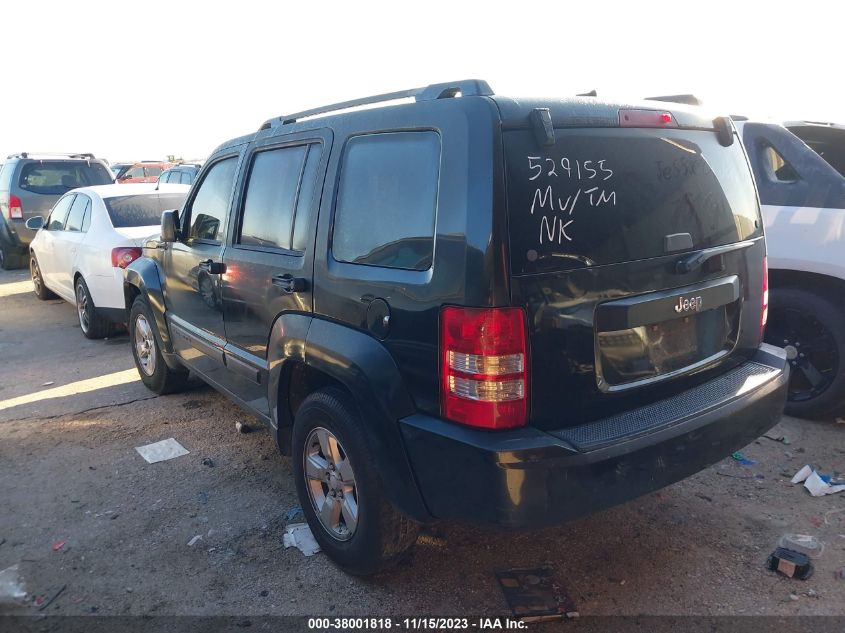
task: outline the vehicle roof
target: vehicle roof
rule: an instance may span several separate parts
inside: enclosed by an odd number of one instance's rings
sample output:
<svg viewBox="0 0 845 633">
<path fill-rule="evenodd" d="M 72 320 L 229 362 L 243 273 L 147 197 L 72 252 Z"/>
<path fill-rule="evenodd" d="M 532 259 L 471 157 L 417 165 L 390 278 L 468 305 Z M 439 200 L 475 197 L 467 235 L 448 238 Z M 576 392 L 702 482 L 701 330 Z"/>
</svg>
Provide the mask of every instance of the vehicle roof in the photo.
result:
<svg viewBox="0 0 845 633">
<path fill-rule="evenodd" d="M 263 123 L 257 133 L 246 134 L 222 143 L 211 154 L 218 154 L 249 142 L 259 137 L 269 137 L 319 127 L 333 127 L 348 119 L 372 119 L 372 127 L 379 127 L 378 120 L 386 114 L 406 113 L 412 117 L 414 112 L 437 102 L 439 107 L 448 107 L 465 111 L 480 100 L 484 100 L 496 109 L 503 127 L 529 127 L 531 112 L 536 108 L 549 108 L 554 127 L 618 127 L 620 108 L 634 108 L 671 111 L 681 126 L 690 127 L 713 128 L 713 115 L 701 107 L 675 103 L 661 103 L 653 101 L 614 101 L 601 98 L 580 96 L 543 98 L 513 98 L 494 94 L 486 82 L 479 80 L 462 80 L 349 101 L 292 114 L 275 117 Z"/>
<path fill-rule="evenodd" d="M 20 153 L 10 154 L 6 159 L 7 162 L 18 160 L 48 161 L 65 162 L 88 162 L 95 161 L 99 163 L 105 162 L 101 159 L 93 156 L 84 156 L 80 153 L 75 155 L 56 153 L 38 153 L 22 152 Z"/>
</svg>

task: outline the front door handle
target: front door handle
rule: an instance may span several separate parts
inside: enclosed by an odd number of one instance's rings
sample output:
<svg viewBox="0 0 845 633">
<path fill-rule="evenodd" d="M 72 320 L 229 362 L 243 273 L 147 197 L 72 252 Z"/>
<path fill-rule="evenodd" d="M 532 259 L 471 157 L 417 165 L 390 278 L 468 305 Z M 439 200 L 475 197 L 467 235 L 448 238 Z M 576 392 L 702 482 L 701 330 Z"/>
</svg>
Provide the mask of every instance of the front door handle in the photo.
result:
<svg viewBox="0 0 845 633">
<path fill-rule="evenodd" d="M 210 259 L 200 262 L 199 267 L 202 270 L 212 275 L 218 275 L 226 273 L 226 267 L 225 263 L 221 262 L 215 262 Z"/>
<path fill-rule="evenodd" d="M 272 284 L 280 289 L 287 294 L 291 294 L 295 292 L 303 292 L 308 286 L 306 278 L 296 278 L 289 274 L 283 274 L 272 277 Z"/>
</svg>

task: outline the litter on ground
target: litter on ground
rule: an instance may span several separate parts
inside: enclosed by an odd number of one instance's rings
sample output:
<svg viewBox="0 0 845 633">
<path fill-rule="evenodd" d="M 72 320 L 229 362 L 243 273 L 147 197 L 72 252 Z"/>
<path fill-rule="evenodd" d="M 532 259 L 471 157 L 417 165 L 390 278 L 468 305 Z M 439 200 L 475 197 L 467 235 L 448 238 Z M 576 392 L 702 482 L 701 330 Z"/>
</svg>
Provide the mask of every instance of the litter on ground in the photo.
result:
<svg viewBox="0 0 845 633">
<path fill-rule="evenodd" d="M 292 547 L 296 547 L 306 556 L 311 556 L 320 551 L 320 547 L 314 538 L 306 522 L 287 525 L 283 537 L 283 543 L 286 548 Z"/>
<path fill-rule="evenodd" d="M 742 452 L 737 451 L 732 454 L 732 458 L 740 464 L 745 466 L 754 465 L 756 462 L 747 458 Z"/>
<path fill-rule="evenodd" d="M 23 600 L 26 596 L 25 585 L 19 576 L 18 565 L 16 564 L 0 571 L 0 604 Z"/>
<path fill-rule="evenodd" d="M 495 573 L 495 574 L 514 616 L 527 623 L 578 617 L 578 613 L 572 600 L 563 587 L 555 580 L 552 567 L 547 566 L 533 569 L 513 569 Z"/>
<path fill-rule="evenodd" d="M 195 544 L 203 539 L 202 535 L 197 535 L 190 539 L 190 541 L 186 544 L 192 548 Z"/>
<path fill-rule="evenodd" d="M 148 463 L 155 463 L 175 458 L 184 455 L 189 454 L 189 451 L 173 438 L 168 439 L 147 445 L 134 448 Z"/>
<path fill-rule="evenodd" d="M 826 482 L 813 466 L 809 465 L 805 465 L 791 478 L 791 483 L 796 484 L 803 482 L 805 488 L 809 491 L 812 496 L 822 496 L 837 493 L 845 489 L 845 484 L 831 485 L 829 476 Z"/>
<path fill-rule="evenodd" d="M 813 574 L 813 567 L 808 556 L 804 554 L 784 548 L 779 547 L 768 557 L 766 565 L 769 570 L 778 572 L 778 573 L 790 578 L 796 578 L 802 580 L 808 579 Z"/>
</svg>

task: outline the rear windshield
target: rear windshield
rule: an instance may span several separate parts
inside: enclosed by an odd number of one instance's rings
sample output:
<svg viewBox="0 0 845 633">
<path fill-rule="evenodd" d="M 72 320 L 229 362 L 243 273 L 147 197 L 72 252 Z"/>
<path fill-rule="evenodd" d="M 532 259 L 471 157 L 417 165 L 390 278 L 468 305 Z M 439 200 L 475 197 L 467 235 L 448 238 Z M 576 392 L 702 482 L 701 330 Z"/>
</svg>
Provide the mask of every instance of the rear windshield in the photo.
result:
<svg viewBox="0 0 845 633">
<path fill-rule="evenodd" d="M 72 161 L 29 162 L 21 168 L 19 183 L 19 188 L 32 193 L 50 195 L 60 195 L 72 189 L 80 187 L 109 184 L 113 182 L 108 169 L 98 162 Z"/>
<path fill-rule="evenodd" d="M 181 208 L 186 193 L 158 193 L 152 194 L 133 195 L 104 198 L 105 205 L 114 228 L 121 228 L 159 225 L 161 220 L 161 215 L 164 210 Z"/>
<path fill-rule="evenodd" d="M 547 147 L 538 145 L 531 131 L 512 131 L 505 134 L 508 204 L 512 271 L 515 275 L 616 263 L 665 255 L 664 236 L 688 232 L 694 249 L 727 244 L 763 234 L 758 202 L 746 157 L 738 141 L 726 148 L 720 145 L 714 132 L 682 130 L 605 129 L 556 130 L 556 145 Z"/>
</svg>

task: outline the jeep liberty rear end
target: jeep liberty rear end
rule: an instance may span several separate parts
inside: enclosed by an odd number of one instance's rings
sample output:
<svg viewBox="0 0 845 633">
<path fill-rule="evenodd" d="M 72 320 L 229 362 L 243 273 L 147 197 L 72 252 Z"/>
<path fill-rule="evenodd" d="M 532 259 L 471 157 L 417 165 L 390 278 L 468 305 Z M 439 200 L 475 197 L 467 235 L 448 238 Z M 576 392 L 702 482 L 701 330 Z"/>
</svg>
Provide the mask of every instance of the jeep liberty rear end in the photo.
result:
<svg viewBox="0 0 845 633">
<path fill-rule="evenodd" d="M 495 96 L 501 117 L 507 238 L 510 304 L 523 312 L 514 321 L 493 310 L 478 314 L 443 311 L 442 357 L 444 417 L 462 422 L 466 428 L 415 419 L 405 421 L 405 438 L 426 501 L 434 514 L 515 527 L 550 524 L 625 500 L 690 475 L 752 441 L 777 422 L 784 404 L 784 357 L 779 349 L 761 344 L 767 309 L 766 250 L 757 196 L 745 153 L 728 118 L 708 120 L 682 106 L 668 110 L 601 103 L 589 99 L 517 101 Z M 527 330 L 527 343 L 509 342 L 501 332 Z"/>
</svg>

